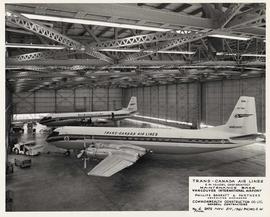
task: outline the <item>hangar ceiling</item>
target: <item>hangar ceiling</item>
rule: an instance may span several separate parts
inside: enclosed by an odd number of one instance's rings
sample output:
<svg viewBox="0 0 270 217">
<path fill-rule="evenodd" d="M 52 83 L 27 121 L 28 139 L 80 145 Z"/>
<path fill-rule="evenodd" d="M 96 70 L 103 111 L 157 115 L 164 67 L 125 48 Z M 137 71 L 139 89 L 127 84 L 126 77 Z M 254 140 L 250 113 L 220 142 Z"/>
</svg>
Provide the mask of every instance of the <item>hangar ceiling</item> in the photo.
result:
<svg viewBox="0 0 270 217">
<path fill-rule="evenodd" d="M 14 92 L 35 91 L 42 89 L 57 89 L 87 87 L 119 87 L 123 88 L 175 83 L 264 76 L 265 72 L 265 31 L 266 25 L 265 4 L 259 3 L 238 4 L 230 3 L 193 4 L 183 3 L 155 3 L 149 4 L 140 3 L 136 4 L 6 4 L 6 75 L 7 83 Z"/>
</svg>

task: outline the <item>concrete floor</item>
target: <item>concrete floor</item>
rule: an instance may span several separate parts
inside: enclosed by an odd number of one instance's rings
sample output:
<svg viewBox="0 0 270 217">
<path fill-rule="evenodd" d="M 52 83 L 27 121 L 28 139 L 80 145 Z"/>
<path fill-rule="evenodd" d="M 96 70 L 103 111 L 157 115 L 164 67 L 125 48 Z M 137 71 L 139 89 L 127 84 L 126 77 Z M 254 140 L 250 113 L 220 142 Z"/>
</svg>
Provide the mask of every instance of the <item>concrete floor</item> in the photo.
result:
<svg viewBox="0 0 270 217">
<path fill-rule="evenodd" d="M 87 170 L 83 169 L 83 161 L 72 156 L 68 157 L 64 156 L 59 149 L 54 148 L 49 145 L 45 145 L 44 152 L 40 156 L 32 157 L 32 167 L 28 169 L 23 169 L 15 167 L 14 173 L 6 177 L 6 188 L 12 190 L 14 193 L 13 211 L 20 211 L 125 211 L 132 210 L 137 211 L 156 210 L 160 211 L 179 210 L 188 210 L 188 182 L 189 176 L 265 176 L 265 143 L 255 143 L 255 144 L 234 149 L 209 153 L 192 155 L 149 155 L 142 158 L 135 164 L 108 178 L 94 177 L 85 174 L 99 162 L 95 161 L 89 161 Z M 9 155 L 8 159 L 13 162 L 15 158 L 30 158 L 26 156 Z M 43 135 L 37 135 L 36 137 L 39 142 L 45 144 Z"/>
</svg>

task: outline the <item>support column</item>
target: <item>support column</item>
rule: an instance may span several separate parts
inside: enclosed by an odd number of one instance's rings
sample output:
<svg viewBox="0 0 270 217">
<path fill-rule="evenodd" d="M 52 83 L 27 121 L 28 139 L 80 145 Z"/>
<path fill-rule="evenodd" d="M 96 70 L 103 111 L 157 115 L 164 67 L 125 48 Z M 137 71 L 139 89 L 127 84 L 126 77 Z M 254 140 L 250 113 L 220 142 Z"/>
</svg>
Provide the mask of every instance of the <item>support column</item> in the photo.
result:
<svg viewBox="0 0 270 217">
<path fill-rule="evenodd" d="M 202 100 L 203 96 L 202 85 L 200 81 L 198 81 L 197 84 L 197 107 L 198 105 L 197 112 L 197 124 L 196 128 L 199 129 L 200 129 L 200 125 L 202 121 Z"/>
<path fill-rule="evenodd" d="M 158 83 L 158 85 L 157 88 L 158 86 L 157 90 L 157 94 L 158 104 L 157 102 L 158 106 L 157 104 L 158 112 L 158 118 L 160 118 L 160 114 L 159 110 L 161 109 L 159 109 L 160 107 L 159 103 L 160 105 L 159 100 L 160 102 L 159 97 L 159 89 L 160 85 Z"/>
<path fill-rule="evenodd" d="M 221 83 L 220 98 L 221 99 L 220 106 L 220 113 L 221 123 L 220 123 L 221 125 L 224 124 L 224 96 L 223 92 L 224 88 L 224 82 L 222 79 Z"/>
<path fill-rule="evenodd" d="M 150 112 L 149 116 L 152 117 L 152 86 L 149 87 L 150 103 L 149 101 L 150 111 L 148 112 Z"/>
<path fill-rule="evenodd" d="M 91 95 L 91 111 L 95 110 L 94 109 L 94 104 L 93 100 L 94 96 L 94 88 L 92 88 Z"/>
<path fill-rule="evenodd" d="M 127 100 L 126 95 L 128 94 L 125 94 L 124 88 L 121 88 L 121 106 L 123 109 L 124 105 L 126 105 Z"/>
<path fill-rule="evenodd" d="M 107 111 L 111 110 L 109 108 L 109 106 L 110 102 L 109 104 L 110 100 L 109 93 L 110 88 L 108 86 L 107 91 Z"/>
<path fill-rule="evenodd" d="M 142 88 L 142 99 L 143 103 L 142 101 L 143 107 L 142 105 L 143 109 L 143 114 L 145 117 L 145 105 L 144 92 L 144 85 Z"/>
<path fill-rule="evenodd" d="M 34 91 L 33 94 L 33 104 L 34 102 L 33 108 L 35 114 L 36 112 L 36 91 Z"/>
<path fill-rule="evenodd" d="M 179 95 L 178 84 L 176 84 L 176 95 L 175 99 L 176 109 L 176 120 L 179 121 L 179 106 L 178 97 Z"/>
<path fill-rule="evenodd" d="M 190 115 L 189 104 L 189 83 L 187 83 L 187 121 L 190 122 L 190 117 L 189 119 Z"/>
<path fill-rule="evenodd" d="M 54 101 L 55 107 L 54 108 L 54 112 L 57 113 L 57 90 L 55 90 L 54 93 Z"/>
<path fill-rule="evenodd" d="M 165 94 L 166 98 L 165 96 L 166 104 L 166 108 L 165 115 L 166 119 L 165 117 L 166 121 L 168 118 L 168 84 L 166 84 L 165 90 Z"/>
<path fill-rule="evenodd" d="M 73 92 L 73 111 L 76 112 L 76 91 L 74 87 Z"/>
</svg>

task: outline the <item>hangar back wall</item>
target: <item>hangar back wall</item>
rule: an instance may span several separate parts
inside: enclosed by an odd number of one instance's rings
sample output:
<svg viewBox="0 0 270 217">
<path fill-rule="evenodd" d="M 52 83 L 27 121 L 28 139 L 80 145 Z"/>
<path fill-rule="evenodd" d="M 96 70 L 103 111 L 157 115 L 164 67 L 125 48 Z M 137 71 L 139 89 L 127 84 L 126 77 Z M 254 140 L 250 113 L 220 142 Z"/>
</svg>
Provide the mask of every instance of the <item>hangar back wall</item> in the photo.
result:
<svg viewBox="0 0 270 217">
<path fill-rule="evenodd" d="M 259 132 L 265 132 L 265 77 L 259 77 L 255 78 L 250 78 L 234 80 L 224 80 L 199 83 L 190 83 L 167 85 L 162 85 L 147 87 L 130 88 L 123 91 L 124 101 L 126 104 L 131 95 L 137 96 L 138 100 L 138 106 L 140 114 L 141 115 L 186 122 L 193 123 L 195 126 L 201 122 L 210 125 L 220 125 L 225 123 L 229 117 L 237 101 L 240 96 L 254 96 L 256 101 L 256 105 L 258 128 Z"/>
<path fill-rule="evenodd" d="M 87 88 L 80 88 L 72 90 L 48 90 L 38 91 L 34 93 L 16 93 L 12 95 L 13 103 L 13 114 L 40 113 L 97 111 L 100 110 L 113 110 L 118 109 L 127 105 L 131 96 L 137 96 L 138 100 L 138 107 L 140 115 L 180 121 L 192 123 L 196 125 L 201 122 L 211 125 L 219 125 L 225 123 L 240 95 L 254 96 L 256 100 L 256 107 L 259 132 L 265 132 L 265 77 L 258 77 L 256 78 L 250 78 L 235 80 L 229 80 L 215 81 L 200 83 L 190 83 L 166 85 L 157 85 L 149 87 L 128 88 L 124 89 L 118 88 L 99 88 L 95 89 Z"/>
<path fill-rule="evenodd" d="M 95 89 L 89 88 L 78 88 L 76 89 L 47 90 L 36 91 L 36 92 L 17 93 L 13 93 L 13 110 L 14 114 L 21 114 L 44 113 L 51 113 L 74 112 L 95 111 L 120 109 L 122 106 L 122 88 L 99 88 Z"/>
</svg>

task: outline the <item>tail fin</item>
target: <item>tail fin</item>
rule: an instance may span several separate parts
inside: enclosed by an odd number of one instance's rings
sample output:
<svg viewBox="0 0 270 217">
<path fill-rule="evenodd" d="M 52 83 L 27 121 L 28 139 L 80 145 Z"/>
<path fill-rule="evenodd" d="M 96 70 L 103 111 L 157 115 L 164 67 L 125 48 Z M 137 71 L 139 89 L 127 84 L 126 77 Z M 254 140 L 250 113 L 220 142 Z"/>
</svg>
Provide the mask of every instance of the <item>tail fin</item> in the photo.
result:
<svg viewBox="0 0 270 217">
<path fill-rule="evenodd" d="M 226 131 L 242 135 L 257 134 L 257 120 L 256 115 L 255 98 L 253 97 L 241 96 L 238 101 L 229 119 L 225 125 L 222 125 L 224 126 Z"/>
<path fill-rule="evenodd" d="M 132 96 L 129 103 L 127 107 L 127 110 L 130 112 L 136 112 L 137 110 L 137 98 L 134 96 Z"/>
</svg>

